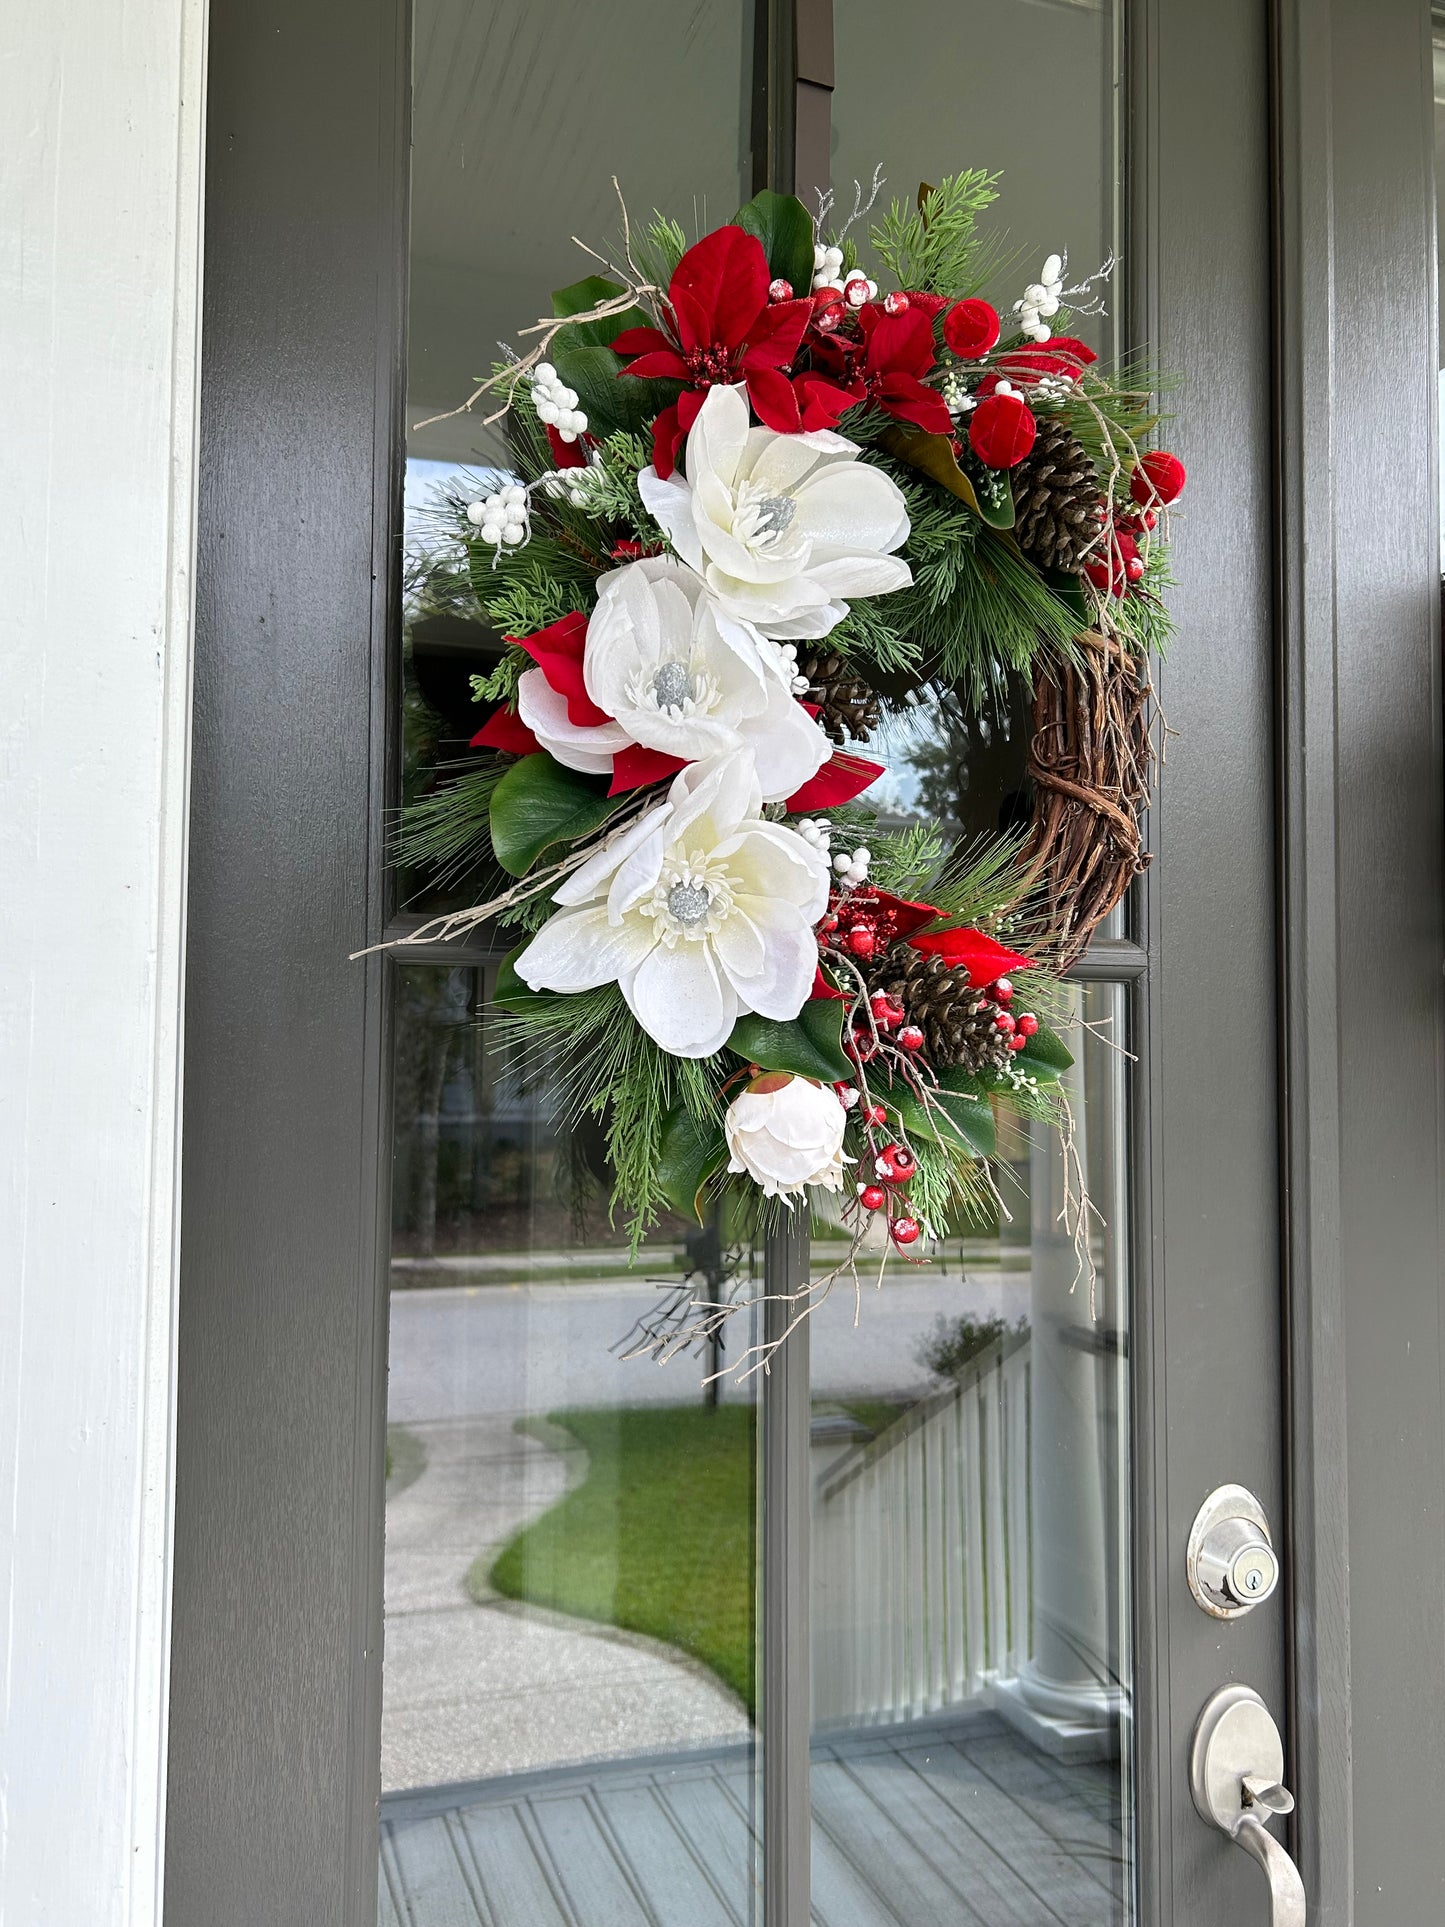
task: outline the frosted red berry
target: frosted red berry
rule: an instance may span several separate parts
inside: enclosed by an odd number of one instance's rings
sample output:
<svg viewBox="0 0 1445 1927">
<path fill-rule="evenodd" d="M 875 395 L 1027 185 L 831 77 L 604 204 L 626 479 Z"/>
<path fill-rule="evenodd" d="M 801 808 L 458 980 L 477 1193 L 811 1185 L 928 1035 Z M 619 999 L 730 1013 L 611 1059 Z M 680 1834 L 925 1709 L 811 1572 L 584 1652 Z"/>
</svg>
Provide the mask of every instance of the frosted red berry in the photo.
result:
<svg viewBox="0 0 1445 1927">
<path fill-rule="evenodd" d="M 875 951 L 877 942 L 875 930 L 865 924 L 858 924 L 851 927 L 847 934 L 846 944 L 851 953 L 865 960 L 870 959 Z"/>
<path fill-rule="evenodd" d="M 1004 1010 L 999 1013 L 994 1022 L 995 1029 L 1006 1035 L 1012 1035 L 1016 1028 L 1016 1020 L 1010 1012 Z"/>
<path fill-rule="evenodd" d="M 1007 1005 L 1011 1000 L 1014 993 L 1014 987 L 1010 979 L 1006 977 L 1000 977 L 990 988 L 989 993 L 997 1003 Z"/>
<path fill-rule="evenodd" d="M 870 1184 L 863 1187 L 858 1194 L 860 1201 L 864 1208 L 870 1211 L 877 1211 L 886 1203 L 887 1193 L 881 1185 Z"/>
<path fill-rule="evenodd" d="M 901 291 L 893 291 L 884 297 L 882 305 L 886 314 L 890 316 L 895 316 L 909 311 L 910 303 L 908 295 Z"/>
<path fill-rule="evenodd" d="M 1008 1038 L 1008 1048 L 1014 1052 L 1022 1051 L 1027 1045 L 1027 1038 L 1017 1033 Z"/>
<path fill-rule="evenodd" d="M 882 1125 L 886 1118 L 886 1111 L 884 1105 L 877 1103 L 871 1103 L 863 1107 L 861 1115 L 866 1124 L 877 1126 Z"/>
<path fill-rule="evenodd" d="M 897 1041 L 900 1047 L 908 1052 L 915 1052 L 923 1048 L 925 1040 L 923 1030 L 916 1025 L 906 1025 L 898 1031 Z"/>
<path fill-rule="evenodd" d="M 1027 1012 L 1020 1014 L 1017 1020 L 1017 1031 L 1027 1039 L 1036 1034 L 1039 1028 L 1039 1019 L 1032 1013 Z"/>
<path fill-rule="evenodd" d="M 916 1242 L 920 1235 L 920 1226 L 912 1216 L 904 1215 L 893 1220 L 890 1226 L 890 1231 L 893 1241 L 900 1246 L 909 1246 Z"/>
<path fill-rule="evenodd" d="M 787 279 L 780 277 L 771 281 L 768 291 L 769 300 L 773 303 L 780 303 L 791 301 L 794 297 L 794 290 L 792 284 Z"/>
</svg>

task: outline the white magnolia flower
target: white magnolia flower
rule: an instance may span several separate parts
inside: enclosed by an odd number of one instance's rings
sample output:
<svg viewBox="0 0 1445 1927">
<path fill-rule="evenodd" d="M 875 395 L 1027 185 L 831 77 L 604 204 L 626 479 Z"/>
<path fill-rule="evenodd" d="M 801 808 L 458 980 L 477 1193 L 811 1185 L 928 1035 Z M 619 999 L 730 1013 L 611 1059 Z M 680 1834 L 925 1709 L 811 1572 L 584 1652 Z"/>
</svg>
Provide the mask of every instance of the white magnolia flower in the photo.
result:
<svg viewBox="0 0 1445 1927">
<path fill-rule="evenodd" d="M 775 671 L 771 648 L 758 633 L 716 607 L 696 573 L 669 557 L 639 560 L 602 576 L 596 609 L 588 622 L 582 675 L 589 700 L 610 722 L 574 723 L 566 695 L 552 687 L 542 669 L 528 670 L 518 683 L 518 704 L 522 719 L 556 760 L 583 771 L 607 773 L 618 750 L 635 743 L 691 763 L 745 748 L 752 750 L 767 801 L 784 800 L 802 787 L 831 756 L 832 744 Z"/>
<path fill-rule="evenodd" d="M 774 638 L 817 638 L 826 635 L 847 613 L 846 597 L 880 595 L 910 584 L 910 569 L 892 554 L 908 538 L 909 522 L 902 493 L 883 471 L 857 459 L 857 446 L 831 430 L 785 435 L 749 424 L 749 408 L 739 389 L 719 385 L 710 390 L 688 438 L 684 473 L 663 482 L 650 466 L 638 477 L 642 499 L 681 557 L 700 574 L 723 610 Z"/>
<path fill-rule="evenodd" d="M 574 994 L 615 980 L 641 1027 L 672 1055 L 701 1058 L 722 1047 L 740 1014 L 754 1012 L 779 1020 L 795 1017 L 810 994 L 818 958 L 814 926 L 827 907 L 829 870 L 826 858 L 785 825 L 761 820 L 761 793 L 752 757 L 741 750 L 708 763 L 690 765 L 674 779 L 665 802 L 644 815 L 568 878 L 553 898 L 565 907 L 544 926 L 516 961 L 517 973 L 530 987 Z"/>
<path fill-rule="evenodd" d="M 789 1196 L 813 1185 L 836 1191 L 841 1190 L 845 1164 L 855 1162 L 842 1154 L 847 1113 L 836 1092 L 801 1077 L 772 1072 L 755 1079 L 731 1103 L 725 1117 L 725 1134 L 731 1156 L 728 1170 L 750 1174 L 768 1196 Z"/>
</svg>

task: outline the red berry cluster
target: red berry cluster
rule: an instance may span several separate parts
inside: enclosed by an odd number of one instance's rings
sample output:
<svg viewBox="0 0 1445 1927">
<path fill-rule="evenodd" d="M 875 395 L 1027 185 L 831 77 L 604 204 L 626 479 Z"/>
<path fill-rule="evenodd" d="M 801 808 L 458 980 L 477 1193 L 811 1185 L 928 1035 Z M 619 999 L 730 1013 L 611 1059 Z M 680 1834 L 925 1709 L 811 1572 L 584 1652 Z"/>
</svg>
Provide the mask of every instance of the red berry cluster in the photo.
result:
<svg viewBox="0 0 1445 1927">
<path fill-rule="evenodd" d="M 1009 1048 L 1015 1052 L 1023 1050 L 1039 1029 L 1039 1020 L 1033 1012 L 1023 1011 L 1015 1015 L 1008 1007 L 1014 998 L 1014 986 L 1008 977 L 1000 977 L 985 993 L 1000 1008 L 994 1022 L 995 1029 L 1008 1038 Z"/>
<path fill-rule="evenodd" d="M 1174 503 L 1182 492 L 1187 478 L 1184 463 L 1169 451 L 1153 451 L 1140 458 L 1129 480 L 1133 508 L 1099 511 L 1104 525 L 1103 540 L 1083 566 L 1083 573 L 1095 588 L 1116 598 L 1125 596 L 1144 576 L 1146 567 L 1140 545 L 1157 524 L 1157 509 Z"/>
<path fill-rule="evenodd" d="M 916 1157 L 906 1145 L 891 1140 L 879 1147 L 873 1147 L 871 1127 L 869 1136 L 874 1179 L 858 1186 L 859 1203 L 868 1212 L 886 1210 L 890 1237 L 898 1247 L 908 1247 L 918 1240 L 922 1229 L 909 1210 L 906 1193 L 902 1189 L 917 1170 Z M 873 1105 L 865 1112 L 865 1124 L 882 1123 L 885 1115 L 883 1106 Z"/>
</svg>

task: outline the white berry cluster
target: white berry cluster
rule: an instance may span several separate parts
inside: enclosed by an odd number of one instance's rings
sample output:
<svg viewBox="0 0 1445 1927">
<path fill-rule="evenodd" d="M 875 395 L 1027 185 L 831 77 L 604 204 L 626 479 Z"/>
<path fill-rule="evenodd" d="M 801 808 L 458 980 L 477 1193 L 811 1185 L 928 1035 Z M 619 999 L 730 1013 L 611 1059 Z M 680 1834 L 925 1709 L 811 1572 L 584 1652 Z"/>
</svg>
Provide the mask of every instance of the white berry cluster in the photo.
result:
<svg viewBox="0 0 1445 1927">
<path fill-rule="evenodd" d="M 1038 343 L 1047 342 L 1052 331 L 1047 322 L 1058 311 L 1063 284 L 1064 262 L 1057 253 L 1048 256 L 1043 265 L 1039 281 L 1026 287 L 1021 300 L 1013 304 L 1013 312 L 1018 315 L 1021 333 Z"/>
<path fill-rule="evenodd" d="M 791 644 L 780 644 L 779 649 L 790 683 L 792 694 L 800 696 L 805 694 L 811 686 L 808 678 L 798 671 L 796 646 Z"/>
<path fill-rule="evenodd" d="M 554 427 L 562 440 L 570 444 L 588 429 L 587 416 L 577 408 L 578 397 L 576 392 L 563 384 L 551 364 L 544 362 L 537 365 L 532 378 L 532 397 L 539 418 L 545 426 Z"/>
<path fill-rule="evenodd" d="M 844 888 L 859 887 L 867 879 L 871 858 L 871 852 L 865 847 L 857 849 L 850 853 L 840 853 L 833 858 L 833 868 Z"/>
<path fill-rule="evenodd" d="M 521 546 L 529 539 L 530 529 L 526 488 L 519 484 L 510 484 L 467 506 L 466 519 L 478 530 L 482 540 L 488 542 L 498 551 L 503 547 L 513 548 Z"/>
<path fill-rule="evenodd" d="M 843 275 L 843 252 L 840 247 L 819 245 L 815 246 L 812 286 L 814 290 L 825 287 L 840 287 L 849 306 L 860 307 L 878 296 L 878 286 L 862 270 L 855 267 Z"/>
<path fill-rule="evenodd" d="M 573 507 L 585 509 L 591 506 L 593 470 L 587 466 L 550 471 L 541 476 L 536 484 L 551 500 L 564 499 Z"/>
<path fill-rule="evenodd" d="M 810 846 L 828 855 L 831 850 L 831 826 L 828 819 L 822 817 L 814 818 L 803 817 L 798 819 L 792 826 Z"/>
<path fill-rule="evenodd" d="M 960 375 L 951 369 L 944 377 L 941 387 L 942 398 L 951 415 L 958 418 L 970 413 L 977 404 L 977 398 L 969 391 Z"/>
</svg>

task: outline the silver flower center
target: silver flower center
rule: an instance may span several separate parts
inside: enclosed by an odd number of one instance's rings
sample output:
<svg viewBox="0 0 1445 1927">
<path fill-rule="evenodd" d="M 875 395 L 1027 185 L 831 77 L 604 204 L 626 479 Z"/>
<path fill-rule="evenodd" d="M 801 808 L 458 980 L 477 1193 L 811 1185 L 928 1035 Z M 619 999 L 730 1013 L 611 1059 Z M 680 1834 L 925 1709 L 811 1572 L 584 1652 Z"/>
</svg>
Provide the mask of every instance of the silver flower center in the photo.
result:
<svg viewBox="0 0 1445 1927">
<path fill-rule="evenodd" d="M 757 526 L 759 534 L 779 536 L 786 532 L 796 515 L 797 505 L 795 498 L 788 495 L 778 495 L 764 498 L 757 504 Z"/>
<path fill-rule="evenodd" d="M 654 673 L 652 685 L 653 694 L 659 707 L 665 709 L 680 709 L 692 694 L 691 681 L 687 665 L 678 661 L 669 661 L 661 664 Z"/>
<path fill-rule="evenodd" d="M 677 923 L 685 927 L 694 925 L 704 920 L 708 914 L 711 901 L 710 891 L 703 883 L 680 881 L 671 887 L 666 900 L 668 913 Z"/>
</svg>

